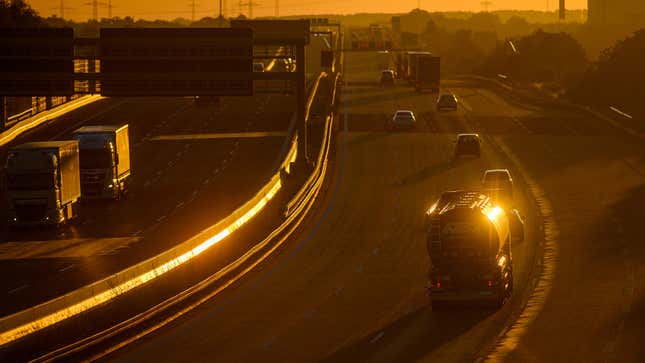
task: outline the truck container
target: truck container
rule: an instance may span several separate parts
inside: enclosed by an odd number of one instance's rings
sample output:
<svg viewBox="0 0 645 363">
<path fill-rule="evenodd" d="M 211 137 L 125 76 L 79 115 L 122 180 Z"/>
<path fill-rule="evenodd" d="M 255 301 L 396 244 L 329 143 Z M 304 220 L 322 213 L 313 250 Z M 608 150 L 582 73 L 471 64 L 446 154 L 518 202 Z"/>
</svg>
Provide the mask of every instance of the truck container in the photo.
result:
<svg viewBox="0 0 645 363">
<path fill-rule="evenodd" d="M 428 287 L 431 300 L 433 304 L 456 302 L 489 301 L 500 307 L 510 295 L 513 288 L 513 275 L 511 249 L 511 233 L 508 216 L 503 208 L 495 204 L 489 196 L 478 191 L 445 191 L 426 213 L 427 232 L 427 248 L 431 262 Z"/>
<path fill-rule="evenodd" d="M 417 91 L 430 90 L 436 92 L 438 92 L 440 88 L 440 57 L 435 56 L 429 55 L 418 55 L 416 58 L 416 69 L 415 88 Z"/>
<path fill-rule="evenodd" d="M 130 163 L 129 128 L 127 124 L 119 126 L 85 126 L 78 129 L 74 132 L 74 138 L 79 142 L 80 156 L 80 167 L 82 199 L 117 199 L 125 194 L 127 189 L 131 172 Z"/>
<path fill-rule="evenodd" d="M 76 217 L 76 206 L 80 196 L 79 150 L 77 140 L 63 141 L 33 142 L 20 145 L 9 149 L 6 163 L 7 191 L 9 225 L 14 226 L 47 225 L 60 225 Z"/>
<path fill-rule="evenodd" d="M 415 84 L 417 77 L 417 68 L 418 64 L 417 59 L 423 56 L 429 56 L 432 54 L 428 52 L 410 51 L 406 53 L 406 58 L 407 68 L 406 66 L 407 73 L 406 77 L 408 81 L 411 85 Z"/>
</svg>

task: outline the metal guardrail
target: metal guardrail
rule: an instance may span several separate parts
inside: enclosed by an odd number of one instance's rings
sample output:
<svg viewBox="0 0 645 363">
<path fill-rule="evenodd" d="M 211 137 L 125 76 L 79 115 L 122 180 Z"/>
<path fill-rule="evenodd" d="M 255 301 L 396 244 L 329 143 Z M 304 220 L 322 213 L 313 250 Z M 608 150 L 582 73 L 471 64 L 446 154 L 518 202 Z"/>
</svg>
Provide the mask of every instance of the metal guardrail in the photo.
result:
<svg viewBox="0 0 645 363">
<path fill-rule="evenodd" d="M 0 319 L 0 347 L 112 300 L 164 274 L 189 261 L 219 242 L 238 229 L 264 208 L 282 187 L 281 176 L 284 169 L 288 169 L 297 156 L 297 138 L 294 134 L 291 143 L 291 147 L 279 169 L 255 196 L 241 206 L 230 215 L 186 241 L 166 251 L 103 279 L 85 286 L 59 297 Z M 322 73 L 314 83 L 310 91 L 310 100 L 314 99 L 320 80 L 327 75 Z M 308 102 L 307 114 L 312 102 Z"/>
<path fill-rule="evenodd" d="M 24 120 L 32 116 L 33 116 L 33 108 L 30 108 L 22 112 L 11 116 L 7 118 L 7 120 L 5 123 L 5 128 L 6 128 L 10 127 L 16 123 Z"/>
<path fill-rule="evenodd" d="M 298 191 L 294 197 L 288 202 L 284 212 L 285 216 L 289 216 L 303 204 L 308 203 L 308 198 L 311 194 L 311 190 L 317 188 L 324 178 L 325 170 L 326 172 L 327 155 L 329 150 L 331 133 L 331 126 L 336 115 L 332 112 L 332 114 L 326 118 L 326 122 L 323 139 L 323 143 L 319 152 L 315 167 L 305 183 Z M 334 83 L 331 106 L 336 105 L 337 99 L 337 92 L 339 83 L 341 78 L 340 73 L 337 73 Z"/>
</svg>

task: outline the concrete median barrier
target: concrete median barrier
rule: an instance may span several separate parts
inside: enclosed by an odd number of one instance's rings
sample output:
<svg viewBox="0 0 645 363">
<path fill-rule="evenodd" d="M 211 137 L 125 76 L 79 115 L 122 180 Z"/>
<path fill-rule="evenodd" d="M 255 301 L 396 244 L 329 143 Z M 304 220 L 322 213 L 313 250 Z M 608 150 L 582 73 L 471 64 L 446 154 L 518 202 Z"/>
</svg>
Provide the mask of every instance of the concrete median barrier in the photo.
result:
<svg viewBox="0 0 645 363">
<path fill-rule="evenodd" d="M 288 148 L 278 169 L 270 179 L 255 195 L 227 217 L 189 239 L 162 253 L 100 280 L 59 297 L 0 319 L 0 346 L 5 345 L 110 301 L 160 276 L 189 261 L 218 243 L 245 224 L 263 209 L 282 187 L 282 177 L 289 172 L 290 165 L 297 159 L 297 137 L 294 132 L 290 138 Z M 328 76 L 321 72 L 310 89 L 307 105 L 307 116 L 321 79 Z M 328 118 L 323 146 L 328 150 L 329 144 L 331 123 Z M 321 167 L 320 156 L 316 170 Z"/>
</svg>

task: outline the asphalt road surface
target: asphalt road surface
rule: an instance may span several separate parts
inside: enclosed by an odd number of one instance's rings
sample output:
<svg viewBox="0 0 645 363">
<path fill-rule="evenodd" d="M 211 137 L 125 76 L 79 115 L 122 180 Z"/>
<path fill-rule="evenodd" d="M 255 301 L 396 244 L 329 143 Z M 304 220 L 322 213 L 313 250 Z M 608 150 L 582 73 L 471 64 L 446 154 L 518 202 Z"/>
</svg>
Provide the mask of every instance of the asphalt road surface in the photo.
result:
<svg viewBox="0 0 645 363">
<path fill-rule="evenodd" d="M 456 112 L 436 113 L 434 109 L 435 94 L 417 94 L 404 84 L 393 88 L 380 88 L 377 82 L 379 73 L 374 54 L 346 54 L 346 81 L 337 146 L 335 174 L 329 191 L 313 217 L 303 226 L 302 230 L 263 267 L 200 308 L 165 329 L 147 337 L 107 358 L 122 362 L 169 361 L 381 361 L 385 362 L 427 360 L 450 361 L 474 360 L 490 344 L 517 310 L 533 267 L 541 236 L 533 203 L 527 198 L 523 184 L 518 180 L 516 206 L 526 217 L 527 239 L 513 246 L 517 295 L 500 311 L 475 306 L 432 311 L 425 289 L 429 262 L 426 254 L 423 211 L 446 189 L 478 188 L 483 171 L 488 168 L 510 167 L 509 161 L 497 151 L 495 144 L 485 143 L 482 158 L 452 162 L 455 134 L 478 128 L 477 115 L 465 109 Z M 398 109 L 411 109 L 417 114 L 418 130 L 414 132 L 386 133 L 385 122 Z M 530 112 L 505 102 L 501 107 L 519 117 Z M 470 90 L 473 85 L 455 81 L 446 83 L 449 87 Z M 522 128 L 508 130 L 523 135 Z"/>
<path fill-rule="evenodd" d="M 124 200 L 82 204 L 79 219 L 61 230 L 50 229 L 10 231 L 6 229 L 4 212 L 2 218 L 2 242 L 0 246 L 0 274 L 7 277 L 0 280 L 0 315 L 5 315 L 62 294 L 108 275 L 158 253 L 186 239 L 223 218 L 255 194 L 274 172 L 295 107 L 294 97 L 278 95 L 259 95 L 249 98 L 224 98 L 221 105 L 197 105 L 189 98 L 107 99 L 67 114 L 49 125 L 40 127 L 20 137 L 11 144 L 38 140 L 67 139 L 78 126 L 130 123 L 132 175 L 130 192 Z M 255 138 L 240 137 L 212 139 L 213 134 L 232 133 L 261 133 Z M 177 135 L 197 135 L 184 140 L 158 140 L 159 136 L 173 136 Z"/>
</svg>

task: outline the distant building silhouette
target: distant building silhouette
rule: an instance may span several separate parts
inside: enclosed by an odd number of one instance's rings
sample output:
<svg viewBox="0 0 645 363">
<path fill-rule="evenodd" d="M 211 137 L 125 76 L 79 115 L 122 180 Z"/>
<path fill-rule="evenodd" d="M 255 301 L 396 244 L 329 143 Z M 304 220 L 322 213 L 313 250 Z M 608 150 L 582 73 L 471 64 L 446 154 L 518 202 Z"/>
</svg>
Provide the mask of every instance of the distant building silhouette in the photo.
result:
<svg viewBox="0 0 645 363">
<path fill-rule="evenodd" d="M 645 25 L 645 0 L 588 0 L 588 22 L 593 25 L 616 25 L 620 24 L 631 25 Z"/>
</svg>

